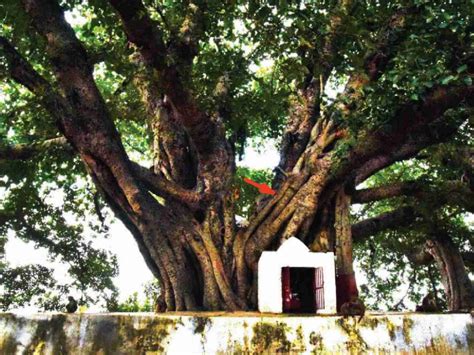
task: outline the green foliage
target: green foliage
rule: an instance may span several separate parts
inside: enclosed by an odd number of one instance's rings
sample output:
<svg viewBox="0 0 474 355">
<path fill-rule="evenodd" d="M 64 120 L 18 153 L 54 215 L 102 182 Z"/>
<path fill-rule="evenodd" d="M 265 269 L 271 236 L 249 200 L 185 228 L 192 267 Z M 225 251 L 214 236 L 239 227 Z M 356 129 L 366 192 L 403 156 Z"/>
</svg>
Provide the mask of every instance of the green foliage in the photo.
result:
<svg viewBox="0 0 474 355">
<path fill-rule="evenodd" d="M 434 87 L 452 85 L 472 85 L 472 77 L 467 64 L 470 54 L 463 49 L 472 46 L 473 2 L 465 1 L 455 2 L 422 0 L 369 2 L 355 1 L 345 10 L 337 1 L 233 1 L 209 0 L 202 18 L 201 40 L 192 68 L 184 68 L 180 74 L 193 91 L 200 105 L 211 113 L 220 112 L 229 138 L 235 142 L 238 155 L 251 143 L 281 137 L 288 115 L 290 98 L 296 96 L 308 74 L 319 76 L 323 68 L 312 65 L 314 59 L 324 54 L 325 42 L 331 31 L 331 18 L 337 15 L 341 20 L 333 44 L 331 81 L 342 87 L 350 75 L 363 72 L 365 60 L 385 34 L 385 25 L 395 11 L 409 7 L 417 10 L 407 18 L 405 28 L 395 33 L 391 59 L 377 83 L 363 87 L 356 113 L 345 119 L 332 112 L 340 124 L 347 126 L 356 138 L 373 129 L 389 130 L 394 124 L 394 113 L 407 103 L 420 102 Z M 112 303 L 114 291 L 112 279 L 117 272 L 116 260 L 112 255 L 94 247 L 94 238 L 106 235 L 112 217 L 97 194 L 80 161 L 66 152 L 50 149 L 44 154 L 28 161 L 0 161 L 0 217 L 7 216 L 7 222 L 0 225 L 0 253 L 10 234 L 48 250 L 51 258 L 66 264 L 72 281 L 65 285 L 58 285 L 49 269 L 35 265 L 10 268 L 4 262 L 0 270 L 3 285 L 1 305 L 4 309 L 33 302 L 32 295 L 43 294 L 41 303 L 48 309 L 58 309 L 66 289 L 79 292 L 86 303 L 96 302 L 88 294 L 100 294 Z M 106 0 L 64 0 L 60 2 L 68 11 L 66 17 L 85 46 L 94 65 L 94 76 L 121 136 L 125 148 L 133 160 L 147 163 L 151 160 L 148 124 L 139 91 L 132 80 L 142 69 L 137 64 L 117 16 Z M 419 300 L 426 285 L 428 269 L 412 269 L 404 256 L 405 252 L 422 243 L 426 233 L 435 224 L 450 231 L 456 243 L 466 250 L 472 250 L 472 227 L 465 223 L 466 210 L 451 206 L 432 211 L 433 200 L 420 204 L 412 197 L 402 197 L 370 204 L 354 214 L 354 221 L 380 214 L 407 204 L 417 204 L 426 222 L 401 230 L 378 235 L 356 248 L 356 255 L 369 280 L 363 292 L 373 305 L 391 307 L 397 302 L 389 296 L 405 281 L 413 280 L 409 298 Z M 61 135 L 55 123 L 29 91 L 6 78 L 5 63 L 0 58 L 0 147 L 15 144 L 28 144 Z M 467 125 L 447 144 L 427 149 L 428 159 L 398 163 L 384 170 L 366 182 L 369 187 L 402 180 L 420 179 L 435 187 L 448 180 L 459 180 L 467 168 L 457 161 L 459 148 L 472 145 L 472 125 Z M 19 1 L 4 0 L 0 6 L 0 35 L 7 37 L 38 71 L 56 87 L 51 64 L 47 59 L 44 40 L 34 33 Z M 183 21 L 188 14 L 188 1 L 145 0 L 150 15 L 162 28 L 165 42 L 183 35 Z M 240 191 L 236 213 L 245 218 L 252 214 L 258 190 L 242 181 L 243 177 L 270 184 L 272 175 L 269 171 L 238 168 L 233 187 Z M 336 157 L 341 157 L 357 143 L 354 138 L 337 145 Z M 121 308 L 130 310 L 142 307 L 133 295 Z M 457 116 L 465 113 L 460 106 L 448 118 L 457 124 Z M 323 96 L 322 103 L 326 108 L 336 99 Z M 368 270 L 387 269 L 383 277 Z M 47 287 L 55 290 L 48 295 Z M 28 281 L 37 280 L 38 286 Z"/>
<path fill-rule="evenodd" d="M 2 196 L 0 200 L 0 213 L 9 217 L 6 223 L 0 226 L 0 232 L 4 235 L 13 230 L 17 237 L 26 242 L 30 241 L 38 248 L 44 248 L 48 251 L 50 258 L 66 264 L 68 275 L 73 279 L 65 287 L 80 293 L 84 303 L 97 303 L 96 293 L 110 292 L 114 287 L 112 279 L 118 272 L 116 258 L 108 252 L 94 248 L 92 239 L 99 235 L 106 236 L 107 229 L 100 220 L 93 215 L 103 207 L 97 205 L 90 183 L 86 182 L 79 162 L 75 160 L 67 160 L 57 152 L 51 152 L 48 156 L 40 157 L 27 162 L 19 161 L 5 164 L 5 168 L 2 172 L 3 177 Z M 30 266 L 30 274 L 37 272 L 39 277 L 45 279 L 45 270 Z M 108 215 L 104 212 L 101 218 Z"/>
<path fill-rule="evenodd" d="M 414 304 L 419 304 L 428 291 L 433 291 L 433 284 L 442 306 L 446 307 L 444 292 L 440 283 L 440 275 L 433 266 L 412 266 L 406 257 L 407 251 L 416 251 L 420 243 L 415 243 L 426 240 L 426 235 L 417 234 L 411 227 L 398 230 L 381 233 L 354 247 L 354 254 L 358 265 L 364 274 L 366 281 L 359 285 L 359 289 L 366 305 L 371 309 L 396 311 L 409 310 L 415 310 Z"/>
<path fill-rule="evenodd" d="M 244 167 L 238 167 L 234 184 L 235 188 L 239 190 L 239 197 L 236 204 L 236 214 L 247 219 L 254 211 L 255 206 L 254 204 L 260 194 L 257 188 L 248 184 L 243 181 L 244 176 L 245 177 L 259 183 L 265 183 L 270 186 L 273 175 L 269 170 L 257 170 Z"/>
<path fill-rule="evenodd" d="M 13 307 L 24 306 L 30 304 L 34 297 L 46 293 L 57 286 L 52 274 L 52 270 L 40 265 L 33 265 L 11 268 L 5 263 L 0 263 L 0 308 L 3 312 Z"/>
<path fill-rule="evenodd" d="M 143 303 L 139 301 L 138 296 L 138 292 L 134 292 L 132 295 L 127 298 L 124 302 L 116 304 L 115 307 L 109 307 L 107 311 L 116 312 L 149 312 L 153 311 L 153 307 L 148 298 L 147 297 Z"/>
<path fill-rule="evenodd" d="M 443 231 L 449 235 L 461 251 L 472 251 L 474 226 L 472 222 L 472 214 L 461 205 L 445 204 L 445 197 L 435 192 L 447 181 L 459 181 L 465 171 L 458 160 L 460 152 L 470 146 L 465 140 L 467 132 L 461 129 L 451 142 L 428 148 L 419 155 L 424 159 L 415 159 L 396 163 L 376 174 L 364 183 L 368 188 L 403 181 L 417 180 L 428 185 L 433 192 L 421 200 L 415 195 L 397 197 L 367 204 L 355 212 L 353 216 L 354 222 L 395 210 L 403 206 L 413 206 L 420 217 L 410 226 L 379 233 L 360 244 L 355 244 L 354 252 L 357 261 L 368 282 L 360 285 L 362 294 L 369 306 L 376 309 L 403 310 L 410 304 L 419 304 L 428 291 L 435 291 L 442 306 L 446 307 L 446 301 L 438 270 L 433 266 L 415 266 L 407 259 L 407 254 L 419 250 L 429 236 Z"/>
<path fill-rule="evenodd" d="M 85 176 L 81 162 L 70 157 L 68 153 L 52 149 L 46 154 L 27 161 L 0 161 L 0 215 L 7 217 L 7 221 L 0 226 L 3 244 L 8 234 L 13 231 L 17 237 L 26 242 L 30 241 L 38 248 L 45 248 L 49 253 L 50 258 L 67 265 L 67 271 L 71 281 L 63 285 L 58 285 L 53 282 L 54 278 L 51 273 L 47 273 L 45 268 L 34 265 L 11 269 L 7 267 L 2 271 L 6 280 L 12 280 L 14 274 L 21 278 L 20 283 L 10 282 L 7 287 L 4 299 L 1 303 L 3 308 L 22 306 L 29 303 L 35 303 L 41 308 L 61 310 L 63 305 L 59 302 L 44 298 L 39 300 L 31 299 L 34 294 L 45 294 L 45 289 L 41 291 L 27 284 L 20 288 L 20 284 L 27 278 L 55 289 L 53 297 L 66 297 L 68 291 L 76 292 L 82 295 L 82 301 L 89 304 L 98 302 L 102 294 L 109 292 L 115 288 L 111 279 L 117 274 L 117 265 L 115 257 L 108 252 L 94 248 L 92 239 L 99 235 L 106 236 L 107 229 L 104 218 L 110 219 L 108 212 L 102 210 L 100 218 L 94 217 L 103 207 L 101 202 L 94 198 L 96 191 Z M 18 136 L 11 133 L 24 130 L 32 131 L 28 126 L 23 126 L 21 121 L 11 122 L 1 120 L 8 126 L 9 140 L 15 143 L 25 143 L 25 139 L 14 142 Z M 26 290 L 12 300 L 8 293 L 16 294 L 15 287 Z M 14 118 L 21 120 L 22 115 Z"/>
<path fill-rule="evenodd" d="M 117 299 L 118 295 L 115 293 L 108 301 L 107 306 L 107 310 L 111 312 L 150 312 L 154 311 L 155 303 L 156 298 L 159 293 L 159 285 L 156 280 L 146 284 L 140 294 L 145 296 L 143 301 L 139 299 L 139 293 L 135 292 L 131 295 L 123 302 L 119 302 Z"/>
</svg>

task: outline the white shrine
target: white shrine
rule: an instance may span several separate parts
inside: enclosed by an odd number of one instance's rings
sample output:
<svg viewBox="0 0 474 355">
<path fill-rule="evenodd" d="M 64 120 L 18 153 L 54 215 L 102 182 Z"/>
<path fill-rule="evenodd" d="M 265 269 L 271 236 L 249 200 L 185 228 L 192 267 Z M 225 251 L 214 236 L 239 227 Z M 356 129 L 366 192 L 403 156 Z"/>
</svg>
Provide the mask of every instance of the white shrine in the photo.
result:
<svg viewBox="0 0 474 355">
<path fill-rule="evenodd" d="M 260 312 L 283 313 L 312 313 L 327 314 L 336 313 L 336 301 L 335 266 L 334 253 L 311 252 L 299 239 L 292 237 L 283 243 L 277 251 L 267 251 L 263 252 L 258 265 L 258 306 Z"/>
</svg>

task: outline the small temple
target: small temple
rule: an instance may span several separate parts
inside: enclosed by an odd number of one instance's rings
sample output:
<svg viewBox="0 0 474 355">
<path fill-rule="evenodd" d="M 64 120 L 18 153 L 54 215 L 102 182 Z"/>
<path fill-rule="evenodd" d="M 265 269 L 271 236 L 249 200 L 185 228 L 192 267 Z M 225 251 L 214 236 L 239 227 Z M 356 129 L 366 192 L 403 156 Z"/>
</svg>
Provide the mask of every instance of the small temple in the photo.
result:
<svg viewBox="0 0 474 355">
<path fill-rule="evenodd" d="M 275 251 L 267 251 L 263 252 L 258 265 L 258 306 L 260 312 L 281 313 L 302 313 L 331 314 L 336 313 L 336 282 L 334 253 L 312 252 L 298 238 L 292 237 L 287 240 Z"/>
</svg>

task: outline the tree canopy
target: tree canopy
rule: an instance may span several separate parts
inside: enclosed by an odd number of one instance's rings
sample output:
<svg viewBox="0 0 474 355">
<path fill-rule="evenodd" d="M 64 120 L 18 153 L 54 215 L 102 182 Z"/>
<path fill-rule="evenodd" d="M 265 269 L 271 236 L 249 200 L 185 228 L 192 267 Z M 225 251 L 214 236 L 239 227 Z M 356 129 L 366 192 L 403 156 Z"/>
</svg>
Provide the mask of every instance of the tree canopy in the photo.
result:
<svg viewBox="0 0 474 355">
<path fill-rule="evenodd" d="M 149 268 L 158 279 L 162 293 L 157 300 L 157 309 L 255 309 L 256 262 L 262 250 L 273 249 L 290 236 L 297 236 L 315 251 L 335 251 L 339 275 L 352 275 L 352 253 L 368 281 L 358 285 L 361 298 L 372 308 L 404 309 L 406 300 L 420 301 L 427 289 L 434 291 L 440 306 L 455 309 L 474 303 L 467 273 L 474 265 L 472 215 L 474 211 L 473 86 L 474 65 L 472 1 L 406 1 L 294 0 L 263 1 L 73 0 L 5 0 L 0 7 L 0 252 L 11 234 L 47 249 L 51 257 L 67 264 L 72 282 L 60 285 L 49 269 L 37 264 L 14 269 L 4 262 L 0 263 L 0 307 L 6 309 L 29 302 L 37 294 L 44 309 L 60 308 L 60 298 L 72 289 L 80 290 L 85 304 L 112 299 L 116 291 L 111 279 L 118 272 L 114 255 L 94 247 L 93 238 L 104 238 L 114 217 L 120 219 L 132 233 Z M 275 141 L 282 158 L 273 172 L 238 167 L 246 146 L 262 146 Z M 243 176 L 272 184 L 277 196 L 263 196 L 242 181 Z M 395 290 L 407 290 L 404 299 L 395 298 Z M 338 284 L 339 289 L 354 292 L 351 286 Z"/>
</svg>

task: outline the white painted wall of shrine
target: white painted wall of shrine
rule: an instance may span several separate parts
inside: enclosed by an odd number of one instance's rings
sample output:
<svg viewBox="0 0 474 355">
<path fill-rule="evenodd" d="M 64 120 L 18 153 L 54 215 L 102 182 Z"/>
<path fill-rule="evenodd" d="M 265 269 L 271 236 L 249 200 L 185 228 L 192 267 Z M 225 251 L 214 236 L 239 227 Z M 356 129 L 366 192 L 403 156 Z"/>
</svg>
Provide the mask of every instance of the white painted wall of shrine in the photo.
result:
<svg viewBox="0 0 474 355">
<path fill-rule="evenodd" d="M 281 269 L 284 267 L 304 267 L 315 268 L 322 267 L 324 276 L 324 288 L 325 308 L 317 311 L 317 313 L 331 314 L 336 313 L 336 294 L 334 253 L 318 253 L 312 252 L 297 238 L 291 237 L 283 243 L 277 251 L 267 251 L 263 252 L 258 265 L 258 306 L 260 312 L 282 313 L 283 309 L 282 290 L 282 274 Z"/>
</svg>

